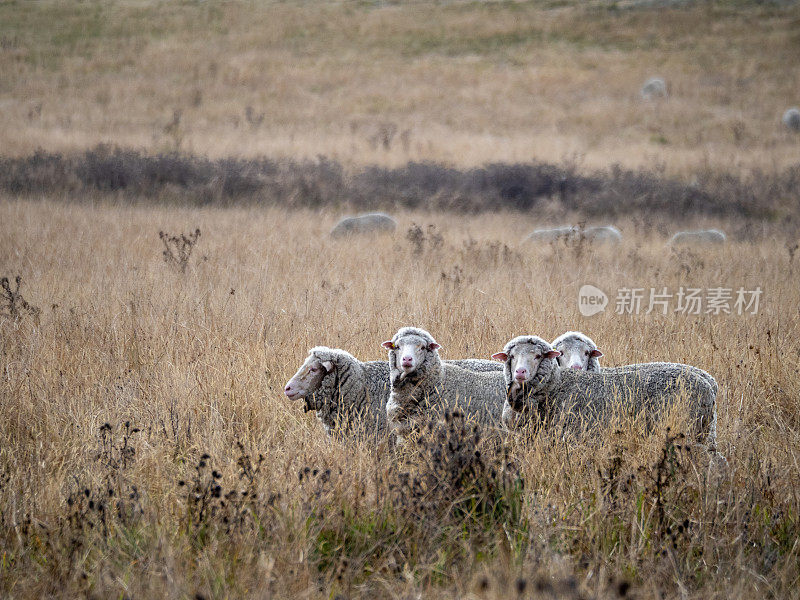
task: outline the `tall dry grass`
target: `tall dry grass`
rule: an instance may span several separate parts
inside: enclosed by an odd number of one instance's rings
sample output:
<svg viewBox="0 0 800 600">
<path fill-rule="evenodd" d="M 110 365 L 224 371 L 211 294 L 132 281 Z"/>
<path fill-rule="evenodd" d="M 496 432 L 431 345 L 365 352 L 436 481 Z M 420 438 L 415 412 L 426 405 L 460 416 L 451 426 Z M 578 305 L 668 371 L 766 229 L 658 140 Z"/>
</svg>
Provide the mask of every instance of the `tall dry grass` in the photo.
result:
<svg viewBox="0 0 800 600">
<path fill-rule="evenodd" d="M 751 240 L 706 250 L 664 251 L 665 235 L 634 220 L 620 223 L 626 243 L 607 250 L 530 248 L 518 242 L 534 224 L 534 215 L 503 213 L 471 217 L 404 212 L 396 237 L 335 243 L 326 236 L 336 214 L 251 208 L 180 208 L 4 198 L 0 204 L 0 276 L 22 275 L 21 295 L 42 314 L 0 319 L 0 594 L 4 597 L 359 597 L 619 597 L 792 597 L 797 595 L 800 470 L 798 303 L 796 242 L 768 229 Z M 568 444 L 546 431 L 511 443 L 506 459 L 488 453 L 477 465 L 470 444 L 453 449 L 451 465 L 469 461 L 475 480 L 448 479 L 437 494 L 411 489 L 393 453 L 326 437 L 314 418 L 282 395 L 282 387 L 314 344 L 342 347 L 364 360 L 382 358 L 381 342 L 406 323 L 427 327 L 442 345 L 444 357 L 488 356 L 517 334 L 529 332 L 551 339 L 568 329 L 583 329 L 601 345 L 608 365 L 653 360 L 679 361 L 703 367 L 719 381 L 719 448 L 729 461 L 728 474 L 709 480 L 704 457 L 686 451 L 681 440 L 610 424 L 583 444 Z M 762 287 L 760 314 L 749 316 L 615 315 L 580 317 L 575 296 L 585 282 L 613 293 L 618 287 Z M 202 230 L 185 273 L 163 261 L 159 231 L 176 233 Z M 414 221 L 426 230 L 418 243 L 403 237 Z M 429 224 L 443 235 L 441 247 L 430 243 Z M 407 468 L 421 477 L 433 473 L 418 463 Z"/>
</svg>

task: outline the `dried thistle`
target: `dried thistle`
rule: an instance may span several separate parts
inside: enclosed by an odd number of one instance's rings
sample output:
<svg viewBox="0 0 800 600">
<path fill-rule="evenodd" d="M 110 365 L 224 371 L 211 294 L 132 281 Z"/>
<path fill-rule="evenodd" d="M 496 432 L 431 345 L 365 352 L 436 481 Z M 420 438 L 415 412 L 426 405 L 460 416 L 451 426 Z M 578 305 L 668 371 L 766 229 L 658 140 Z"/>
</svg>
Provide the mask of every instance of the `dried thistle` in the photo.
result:
<svg viewBox="0 0 800 600">
<path fill-rule="evenodd" d="M 800 247 L 800 244 L 796 243 L 792 244 L 792 242 L 786 242 L 785 247 L 789 256 L 789 263 L 793 263 L 794 258 L 795 254 Z"/>
<path fill-rule="evenodd" d="M 425 243 L 425 235 L 423 229 L 415 223 L 412 223 L 412 225 L 408 230 L 406 234 L 406 238 L 413 246 L 414 255 L 419 255 L 423 252 Z"/>
<path fill-rule="evenodd" d="M 443 246 L 444 240 L 443 235 L 439 232 L 434 224 L 427 225 L 427 236 L 424 229 L 419 225 L 412 223 L 406 234 L 406 238 L 413 246 L 415 255 L 421 255 L 427 246 L 431 251 L 439 250 Z"/>
<path fill-rule="evenodd" d="M 261 125 L 264 120 L 265 116 L 264 112 L 257 113 L 252 106 L 248 105 L 245 109 L 245 118 L 248 123 L 253 129 L 257 129 Z"/>
<path fill-rule="evenodd" d="M 21 276 L 17 275 L 15 279 L 16 286 L 13 290 L 7 277 L 0 278 L 0 287 L 2 287 L 2 294 L 3 306 L 0 306 L 0 315 L 8 316 L 15 319 L 20 317 L 26 313 L 37 319 L 41 311 L 40 308 L 30 305 L 22 296 L 19 292 L 21 281 Z"/>
<path fill-rule="evenodd" d="M 184 273 L 194 248 L 201 234 L 199 227 L 194 233 L 187 234 L 173 235 L 168 234 L 163 231 L 159 231 L 159 236 L 165 247 L 163 254 L 164 259 L 166 263 L 174 266 Z"/>
</svg>

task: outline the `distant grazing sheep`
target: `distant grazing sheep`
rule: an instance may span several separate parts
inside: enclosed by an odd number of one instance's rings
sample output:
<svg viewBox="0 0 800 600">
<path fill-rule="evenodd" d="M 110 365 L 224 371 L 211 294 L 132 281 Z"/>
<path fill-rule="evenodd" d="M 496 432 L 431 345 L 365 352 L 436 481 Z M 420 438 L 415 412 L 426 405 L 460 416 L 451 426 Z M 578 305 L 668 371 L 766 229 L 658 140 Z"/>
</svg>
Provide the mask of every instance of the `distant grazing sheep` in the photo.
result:
<svg viewBox="0 0 800 600">
<path fill-rule="evenodd" d="M 796 107 L 793 107 L 786 110 L 782 118 L 782 123 L 789 129 L 793 131 L 800 131 L 800 109 Z"/>
<path fill-rule="evenodd" d="M 542 242 L 551 243 L 561 241 L 567 241 L 574 238 L 577 231 L 575 227 L 571 226 L 563 226 L 561 227 L 541 229 L 536 229 L 525 237 L 523 241 Z"/>
<path fill-rule="evenodd" d="M 669 241 L 668 244 L 672 246 L 683 245 L 702 245 L 721 244 L 726 241 L 726 235 L 722 231 L 714 229 L 707 229 L 709 230 L 683 231 L 675 233 Z"/>
<path fill-rule="evenodd" d="M 592 243 L 607 243 L 616 244 L 622 242 L 622 234 L 616 227 L 608 225 L 610 226 L 593 226 L 585 228 L 580 234 L 583 238 Z"/>
<path fill-rule="evenodd" d="M 366 234 L 393 233 L 398 225 L 392 217 L 383 213 L 370 213 L 352 217 L 348 217 L 341 219 L 331 231 L 330 234 L 332 238 L 339 238 L 354 234 Z"/>
<path fill-rule="evenodd" d="M 657 98 L 666 98 L 668 94 L 666 84 L 663 78 L 654 77 L 647 80 L 643 85 L 640 91 L 641 97 L 645 100 L 651 100 Z"/>
<path fill-rule="evenodd" d="M 694 429 L 694 435 L 714 453 L 716 438 L 716 383 L 710 375 L 695 367 L 673 363 L 654 363 L 659 366 L 644 365 L 640 368 L 602 370 L 598 372 L 559 368 L 556 360 L 560 353 L 544 340 L 536 336 L 520 336 L 508 342 L 502 351 L 492 357 L 504 362 L 504 378 L 507 391 L 507 399 L 503 412 L 503 423 L 510 428 L 517 428 L 529 422 L 553 422 L 561 420 L 578 425 L 589 425 L 603 422 L 610 414 L 616 401 L 627 403 L 635 412 L 643 412 L 648 420 L 658 415 L 673 402 L 684 395 L 688 398 Z"/>
<path fill-rule="evenodd" d="M 460 409 L 468 419 L 488 426 L 499 426 L 505 397 L 503 373 L 499 371 L 476 373 L 442 361 L 438 353 L 439 345 L 427 330 L 411 327 L 402 327 L 391 340 L 383 343 L 383 347 L 389 349 L 389 359 L 391 394 L 386 406 L 387 420 L 390 428 L 401 442 L 413 429 L 419 418 L 431 418 L 447 409 Z"/>
<path fill-rule="evenodd" d="M 564 226 L 555 228 L 543 229 L 537 229 L 525 237 L 523 241 L 536 242 L 554 243 L 562 241 L 569 244 L 585 241 L 591 244 L 618 243 L 622 241 L 622 236 L 620 232 L 616 227 L 608 225 L 609 226 L 592 226 L 583 228 L 572 226 Z"/>
</svg>

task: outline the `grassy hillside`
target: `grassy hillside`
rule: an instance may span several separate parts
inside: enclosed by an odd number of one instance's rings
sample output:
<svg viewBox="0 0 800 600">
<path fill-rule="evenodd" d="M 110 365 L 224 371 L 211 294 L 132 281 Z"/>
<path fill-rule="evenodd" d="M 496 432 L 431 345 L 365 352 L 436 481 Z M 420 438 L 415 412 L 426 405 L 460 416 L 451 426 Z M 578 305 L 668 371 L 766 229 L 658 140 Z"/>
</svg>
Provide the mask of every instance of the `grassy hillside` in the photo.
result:
<svg viewBox="0 0 800 600">
<path fill-rule="evenodd" d="M 800 159 L 799 139 L 780 128 L 780 116 L 787 107 L 799 104 L 797 56 L 800 52 L 800 8 L 795 4 L 702 2 L 655 9 L 630 3 L 576 2 L 329 3 L 92 1 L 72 3 L 0 1 L 0 144 L 4 154 L 25 155 L 40 147 L 49 150 L 81 150 L 103 142 L 149 150 L 180 149 L 213 156 L 329 157 L 350 164 L 401 164 L 411 160 L 435 160 L 466 167 L 494 161 L 574 160 L 593 169 L 617 162 L 630 167 L 659 165 L 688 179 L 700 168 L 778 170 Z M 665 101 L 643 102 L 637 93 L 644 80 L 655 75 L 666 78 L 671 96 Z"/>
</svg>

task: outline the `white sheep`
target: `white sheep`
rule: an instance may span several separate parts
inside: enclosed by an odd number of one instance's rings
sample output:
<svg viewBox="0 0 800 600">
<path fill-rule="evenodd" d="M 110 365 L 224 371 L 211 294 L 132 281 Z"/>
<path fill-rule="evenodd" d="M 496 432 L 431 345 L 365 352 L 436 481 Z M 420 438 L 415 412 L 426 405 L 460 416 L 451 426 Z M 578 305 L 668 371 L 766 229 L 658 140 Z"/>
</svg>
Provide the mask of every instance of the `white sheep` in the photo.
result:
<svg viewBox="0 0 800 600">
<path fill-rule="evenodd" d="M 613 367 L 601 367 L 599 361 L 603 354 L 594 341 L 583 332 L 571 331 L 563 334 L 554 340 L 551 344 L 553 348 L 561 353 L 556 360 L 561 369 L 567 368 L 595 372 L 620 372 L 635 371 L 645 369 L 659 369 L 669 364 L 679 364 L 662 362 L 638 363 Z M 688 369 L 698 376 L 706 379 L 713 390 L 715 397 L 718 391 L 717 383 L 706 371 L 689 365 Z M 716 416 L 715 414 L 714 431 L 716 433 Z"/>
<path fill-rule="evenodd" d="M 386 430 L 386 403 L 390 395 L 389 363 L 385 361 L 374 361 L 362 362 L 344 350 L 319 346 L 311 349 L 303 364 L 285 386 L 284 393 L 291 400 L 305 399 L 305 412 L 313 410 L 328 434 L 337 430 L 350 434 L 367 433 L 380 435 Z M 479 359 L 464 359 L 445 362 L 459 367 L 477 372 L 502 372 L 503 366 L 494 361 Z"/>
<path fill-rule="evenodd" d="M 392 233 L 396 230 L 397 224 L 395 220 L 390 216 L 383 213 L 370 213 L 352 217 L 346 217 L 340 220 L 330 232 L 331 237 L 335 238 L 339 238 L 355 234 L 369 234 Z"/>
<path fill-rule="evenodd" d="M 597 372 L 600 371 L 599 359 L 603 354 L 592 339 L 581 332 L 569 331 L 554 339 L 551 346 L 561 354 L 557 358 L 558 367 Z"/>
<path fill-rule="evenodd" d="M 641 97 L 645 100 L 651 100 L 657 98 L 666 98 L 668 94 L 666 83 L 661 77 L 654 77 L 647 80 L 643 85 L 640 91 Z"/>
<path fill-rule="evenodd" d="M 568 241 L 574 238 L 577 232 L 575 227 L 568 225 L 554 228 L 542 229 L 536 229 L 525 237 L 523 241 L 553 243 L 561 241 Z"/>
<path fill-rule="evenodd" d="M 312 349 L 301 367 L 287 383 L 283 391 L 290 400 L 305 399 L 305 411 L 313 410 L 329 435 L 338 429 L 346 433 L 373 432 L 380 434 L 386 430 L 385 405 L 389 392 L 388 364 L 384 361 L 362 362 L 344 350 L 319 346 Z"/>
<path fill-rule="evenodd" d="M 552 422 L 560 420 L 582 424 L 603 422 L 610 414 L 617 401 L 624 402 L 637 412 L 643 412 L 650 420 L 683 395 L 688 399 L 695 436 L 713 452 L 716 441 L 716 383 L 710 375 L 695 367 L 674 363 L 645 363 L 638 368 L 604 369 L 599 372 L 559 368 L 556 360 L 560 353 L 544 340 L 536 336 L 520 336 L 508 342 L 502 352 L 494 354 L 493 358 L 504 362 L 504 377 L 508 395 L 503 412 L 503 423 L 510 428 L 517 428 L 531 422 Z"/>
<path fill-rule="evenodd" d="M 389 352 L 391 391 L 386 410 L 389 427 L 400 441 L 411 431 L 416 421 L 421 417 L 428 418 L 447 409 L 460 409 L 467 419 L 491 426 L 499 426 L 505 397 L 503 373 L 499 371 L 476 373 L 441 360 L 438 353 L 440 346 L 428 331 L 412 327 L 402 327 L 391 340 L 382 344 Z"/>
<path fill-rule="evenodd" d="M 593 244 L 597 244 L 610 243 L 615 244 L 622 241 L 622 236 L 619 230 L 615 227 L 610 225 L 604 226 L 592 226 L 584 228 L 573 226 L 565 226 L 548 229 L 537 229 L 525 237 L 523 241 L 553 243 L 560 242 L 564 242 L 568 244 L 574 244 L 583 241 Z"/>
<path fill-rule="evenodd" d="M 609 225 L 605 226 L 591 226 L 582 230 L 579 234 L 584 239 L 592 243 L 605 243 L 616 244 L 622 242 L 622 234 L 616 227 Z"/>
<path fill-rule="evenodd" d="M 727 239 L 725 233 L 716 229 L 708 229 L 706 230 L 682 231 L 675 233 L 667 244 L 671 246 L 686 245 L 704 245 L 723 244 Z"/>
<path fill-rule="evenodd" d="M 800 131 L 800 108 L 792 107 L 785 111 L 782 117 L 782 122 L 784 126 L 793 131 Z"/>
</svg>

